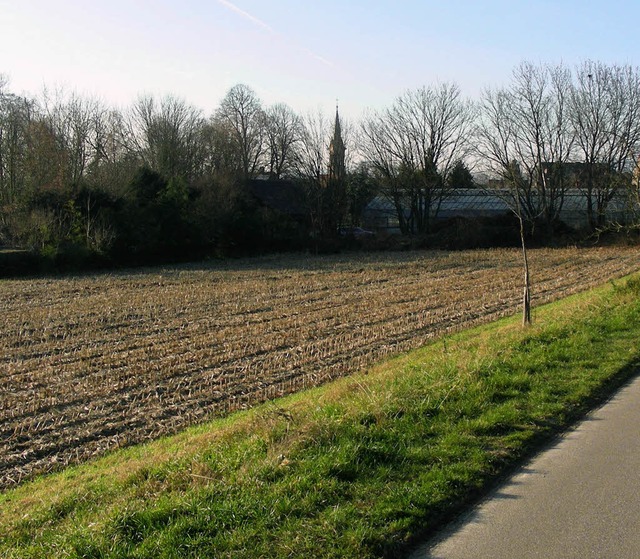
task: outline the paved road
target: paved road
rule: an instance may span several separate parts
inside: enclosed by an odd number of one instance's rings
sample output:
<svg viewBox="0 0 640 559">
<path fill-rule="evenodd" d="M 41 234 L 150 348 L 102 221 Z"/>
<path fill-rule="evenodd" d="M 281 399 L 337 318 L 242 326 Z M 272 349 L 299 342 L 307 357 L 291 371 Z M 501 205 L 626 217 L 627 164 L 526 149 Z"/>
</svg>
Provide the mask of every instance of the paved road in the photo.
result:
<svg viewBox="0 0 640 559">
<path fill-rule="evenodd" d="M 640 376 L 623 389 L 604 406 L 593 413 L 575 429 L 526 465 L 475 509 L 462 518 L 433 541 L 419 548 L 409 559 L 588 559 L 640 559 Z"/>
</svg>

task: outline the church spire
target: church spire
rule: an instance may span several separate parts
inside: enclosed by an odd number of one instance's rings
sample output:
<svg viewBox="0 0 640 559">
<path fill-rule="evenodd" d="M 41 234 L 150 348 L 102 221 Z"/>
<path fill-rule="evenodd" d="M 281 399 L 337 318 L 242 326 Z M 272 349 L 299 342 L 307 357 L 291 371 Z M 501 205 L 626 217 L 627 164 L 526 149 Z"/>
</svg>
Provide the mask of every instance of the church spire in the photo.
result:
<svg viewBox="0 0 640 559">
<path fill-rule="evenodd" d="M 336 100 L 336 112 L 333 137 L 329 146 L 329 176 L 330 180 L 341 182 L 345 177 L 345 153 L 346 149 L 342 138 L 341 127 L 338 104 Z"/>
<path fill-rule="evenodd" d="M 325 234 L 330 236 L 337 235 L 339 228 L 343 222 L 346 209 L 346 186 L 345 145 L 343 140 L 338 106 L 336 102 L 336 112 L 333 136 L 330 141 L 329 148 L 328 174 L 326 178 L 322 195 L 322 228 Z"/>
</svg>

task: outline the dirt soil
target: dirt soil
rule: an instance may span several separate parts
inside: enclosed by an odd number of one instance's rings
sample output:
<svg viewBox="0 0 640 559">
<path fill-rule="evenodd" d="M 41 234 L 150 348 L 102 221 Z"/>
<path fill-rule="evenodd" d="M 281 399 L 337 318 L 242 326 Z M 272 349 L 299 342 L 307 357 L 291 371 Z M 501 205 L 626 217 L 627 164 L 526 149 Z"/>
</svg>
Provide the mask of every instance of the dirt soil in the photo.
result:
<svg viewBox="0 0 640 559">
<path fill-rule="evenodd" d="M 115 448 L 156 438 L 214 417 L 361 370 L 385 356 L 417 347 L 444 333 L 518 313 L 522 291 L 522 255 L 516 249 L 460 252 L 429 252 L 321 257 L 291 256 L 53 279 L 1 281 L 0 291 L 0 489 L 10 488 L 33 476 L 89 459 Z M 640 268 L 640 250 L 635 248 L 531 250 L 534 317 L 535 306 L 628 274 Z"/>
</svg>

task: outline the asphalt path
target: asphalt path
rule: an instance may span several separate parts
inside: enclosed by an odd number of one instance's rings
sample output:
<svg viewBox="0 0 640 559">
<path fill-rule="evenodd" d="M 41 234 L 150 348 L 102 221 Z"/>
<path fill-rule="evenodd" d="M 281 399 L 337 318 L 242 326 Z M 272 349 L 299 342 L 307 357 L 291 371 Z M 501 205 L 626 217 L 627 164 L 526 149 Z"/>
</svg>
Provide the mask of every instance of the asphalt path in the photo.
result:
<svg viewBox="0 0 640 559">
<path fill-rule="evenodd" d="M 622 389 L 602 407 L 596 410 L 575 428 L 524 466 L 480 504 L 433 539 L 421 546 L 411 555 L 409 559 L 588 559 L 640 559 L 640 376 Z"/>
</svg>

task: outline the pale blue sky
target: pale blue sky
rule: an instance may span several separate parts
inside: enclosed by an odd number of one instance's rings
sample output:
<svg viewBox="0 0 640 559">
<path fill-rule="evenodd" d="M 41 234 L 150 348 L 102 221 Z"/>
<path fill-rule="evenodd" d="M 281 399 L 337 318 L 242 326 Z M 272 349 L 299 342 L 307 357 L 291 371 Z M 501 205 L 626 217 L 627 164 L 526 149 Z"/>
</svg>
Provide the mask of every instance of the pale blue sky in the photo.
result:
<svg viewBox="0 0 640 559">
<path fill-rule="evenodd" d="M 342 113 L 357 119 L 366 108 L 381 109 L 406 89 L 447 81 L 457 82 L 468 97 L 477 97 L 483 88 L 508 83 L 513 67 L 521 61 L 564 63 L 571 66 L 586 59 L 640 65 L 640 40 L 636 39 L 640 15 L 640 1 L 589 2 L 573 0 L 546 1 L 393 0 L 181 0 L 0 0 L 0 73 L 8 74 L 12 92 L 38 94 L 44 85 L 57 86 L 103 98 L 106 102 L 124 107 L 142 93 L 176 94 L 210 114 L 230 87 L 241 82 L 252 87 L 266 105 L 283 101 L 301 113 L 318 109 L 331 113 L 338 97 Z"/>
</svg>

